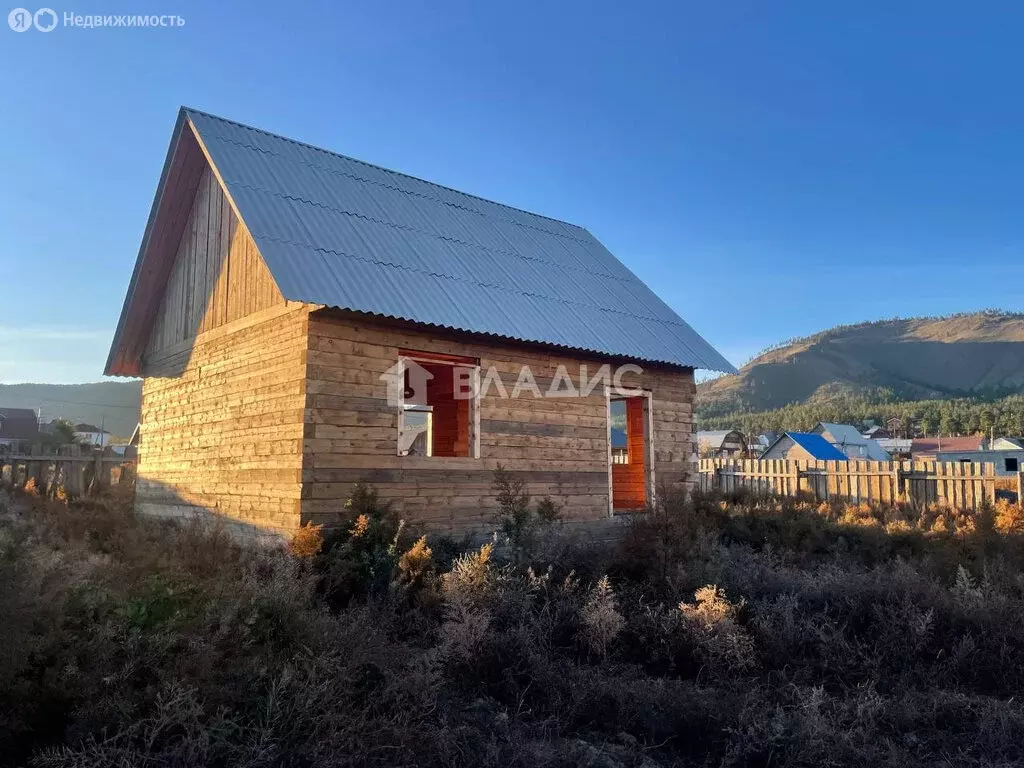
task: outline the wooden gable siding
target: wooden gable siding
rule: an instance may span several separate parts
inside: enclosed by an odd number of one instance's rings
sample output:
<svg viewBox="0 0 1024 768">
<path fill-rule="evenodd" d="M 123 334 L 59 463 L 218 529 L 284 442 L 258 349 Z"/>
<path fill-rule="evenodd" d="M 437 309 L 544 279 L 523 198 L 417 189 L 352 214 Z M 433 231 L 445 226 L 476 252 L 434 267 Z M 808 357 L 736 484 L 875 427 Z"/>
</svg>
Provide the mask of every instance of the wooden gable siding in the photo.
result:
<svg viewBox="0 0 1024 768">
<path fill-rule="evenodd" d="M 283 303 L 283 299 L 252 238 L 233 211 L 221 186 L 207 165 L 201 176 L 160 306 L 149 336 L 146 355 L 151 356 L 193 338 L 199 334 L 267 308 Z"/>
<path fill-rule="evenodd" d="M 592 374 L 607 361 L 500 342 L 482 342 L 464 334 L 428 331 L 325 311 L 310 314 L 308 337 L 302 516 L 304 522 L 339 523 L 353 483 L 361 480 L 373 483 L 385 498 L 394 500 L 398 512 L 412 522 L 436 529 L 479 529 L 490 523 L 496 504 L 492 473 L 500 464 L 524 479 L 534 499 L 550 496 L 563 506 L 563 517 L 574 521 L 601 520 L 609 515 L 608 404 L 602 387 L 586 398 L 502 399 L 494 388 L 482 399 L 474 419 L 480 445 L 480 458 L 397 456 L 398 410 L 387 403 L 387 386 L 380 376 L 396 363 L 401 349 L 477 358 L 484 373 L 493 365 L 510 394 L 523 364 L 530 366 L 542 391 L 547 389 L 560 363 L 576 378 L 583 363 Z M 655 481 L 660 489 L 692 485 L 692 405 L 695 393 L 692 371 L 648 369 L 638 379 L 652 394 Z"/>
</svg>

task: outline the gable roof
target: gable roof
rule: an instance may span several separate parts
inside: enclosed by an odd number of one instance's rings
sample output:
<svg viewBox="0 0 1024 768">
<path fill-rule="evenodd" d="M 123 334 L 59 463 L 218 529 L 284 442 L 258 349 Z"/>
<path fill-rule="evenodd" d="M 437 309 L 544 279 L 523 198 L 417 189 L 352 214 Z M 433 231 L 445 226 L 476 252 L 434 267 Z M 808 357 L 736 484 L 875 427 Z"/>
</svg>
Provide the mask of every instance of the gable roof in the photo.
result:
<svg viewBox="0 0 1024 768">
<path fill-rule="evenodd" d="M 1024 438 L 1018 437 L 1003 436 L 994 439 L 989 446 L 991 450 L 1005 450 L 1024 449 Z"/>
<path fill-rule="evenodd" d="M 0 417 L 7 419 L 29 419 L 33 421 L 37 421 L 37 416 L 35 411 L 31 409 L 19 408 L 12 408 L 0 407 Z"/>
<path fill-rule="evenodd" d="M 813 432 L 819 434 L 823 434 L 827 432 L 835 443 L 860 444 L 865 443 L 867 439 L 853 426 L 844 424 L 820 422 L 814 427 Z"/>
<path fill-rule="evenodd" d="M 109 434 L 106 430 L 102 429 L 98 426 L 86 423 L 80 423 L 73 426 L 76 433 L 86 433 Z"/>
<path fill-rule="evenodd" d="M 720 449 L 729 435 L 738 435 L 742 440 L 742 436 L 737 430 L 710 430 L 706 431 L 700 431 L 696 432 L 696 439 L 699 445 L 713 449 Z"/>
<path fill-rule="evenodd" d="M 815 426 L 813 432 L 822 435 L 828 434 L 833 445 L 840 446 L 856 446 L 862 449 L 862 458 L 875 461 L 891 461 L 891 456 L 879 445 L 877 441 L 864 436 L 853 425 L 821 422 Z"/>
<path fill-rule="evenodd" d="M 818 433 L 785 432 L 765 451 L 766 455 L 781 441 L 788 437 L 805 450 L 816 460 L 827 460 L 846 461 L 847 457 Z"/>
<path fill-rule="evenodd" d="M 819 460 L 846 460 L 847 458 L 840 450 L 831 444 L 821 435 L 809 433 L 787 432 L 786 434 L 815 458 Z"/>
<path fill-rule="evenodd" d="M 160 228 L 165 185 L 173 183 L 177 142 L 198 142 L 286 300 L 356 311 L 395 319 L 609 355 L 735 373 L 731 365 L 585 229 L 457 191 L 191 109 L 182 108 L 107 367 L 107 373 L 130 372 L 135 349 L 121 342 L 126 325 L 145 323 L 146 313 L 133 309 L 133 300 L 160 278 L 162 253 L 152 231 Z"/>
<path fill-rule="evenodd" d="M 934 454 L 940 451 L 944 452 L 971 452 L 981 450 L 984 439 L 984 436 L 970 436 L 966 437 L 937 437 L 913 438 L 911 445 L 911 455 L 925 455 Z"/>
<path fill-rule="evenodd" d="M 0 438 L 13 439 L 27 439 L 39 436 L 39 428 L 37 416 L 34 410 L 21 408 L 6 408 L 0 407 Z"/>
</svg>

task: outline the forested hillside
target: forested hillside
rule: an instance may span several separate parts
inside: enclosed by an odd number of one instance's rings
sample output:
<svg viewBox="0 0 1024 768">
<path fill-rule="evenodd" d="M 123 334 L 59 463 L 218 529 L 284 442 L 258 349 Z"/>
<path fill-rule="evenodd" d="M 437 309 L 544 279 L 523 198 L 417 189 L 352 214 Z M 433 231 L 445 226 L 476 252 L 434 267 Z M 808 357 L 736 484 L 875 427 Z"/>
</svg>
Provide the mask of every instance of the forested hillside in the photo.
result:
<svg viewBox="0 0 1024 768">
<path fill-rule="evenodd" d="M 936 318 L 894 319 L 833 328 L 810 337 L 790 341 L 762 353 L 741 368 L 738 375 L 721 377 L 698 386 L 697 428 L 739 428 L 749 432 L 807 428 L 821 420 L 859 423 L 867 418 L 880 422 L 895 416 L 916 421 L 920 430 L 928 433 L 965 434 L 991 429 L 1004 434 L 1024 434 L 1024 321 L 1024 314 L 999 311 L 989 311 Z"/>
</svg>

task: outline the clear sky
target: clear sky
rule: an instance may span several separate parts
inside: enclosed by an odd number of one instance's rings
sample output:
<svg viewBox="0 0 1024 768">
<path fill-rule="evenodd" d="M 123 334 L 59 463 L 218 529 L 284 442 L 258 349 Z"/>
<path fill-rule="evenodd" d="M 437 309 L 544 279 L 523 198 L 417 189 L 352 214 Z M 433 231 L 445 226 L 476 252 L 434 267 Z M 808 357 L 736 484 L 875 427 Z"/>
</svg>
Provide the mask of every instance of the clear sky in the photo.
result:
<svg viewBox="0 0 1024 768">
<path fill-rule="evenodd" d="M 144 227 L 178 106 L 185 104 L 444 184 L 585 226 L 737 365 L 766 344 L 840 323 L 898 315 L 935 314 L 995 306 L 1020 309 L 1024 270 L 1024 7 L 1017 3 L 625 2 L 550 0 L 546 2 L 206 2 L 115 3 L 100 1 L 53 8 L 80 14 L 177 14 L 186 21 L 182 28 L 0 30 L 0 382 L 99 380 Z"/>
</svg>

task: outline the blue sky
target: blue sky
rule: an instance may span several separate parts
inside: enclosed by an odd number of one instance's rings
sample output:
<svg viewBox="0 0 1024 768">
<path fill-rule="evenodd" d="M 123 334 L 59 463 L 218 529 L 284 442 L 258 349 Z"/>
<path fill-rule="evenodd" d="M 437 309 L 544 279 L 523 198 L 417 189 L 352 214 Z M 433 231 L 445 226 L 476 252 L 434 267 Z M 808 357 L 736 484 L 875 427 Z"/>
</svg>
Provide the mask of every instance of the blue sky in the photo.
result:
<svg viewBox="0 0 1024 768">
<path fill-rule="evenodd" d="M 144 227 L 177 108 L 185 104 L 487 197 L 586 226 L 728 358 L 739 364 L 766 344 L 848 321 L 995 307 L 1019 308 L 1024 272 L 1024 108 L 1021 46 L 1024 10 L 1012 3 L 752 3 L 463 2 L 109 3 L 53 7 L 78 14 L 175 13 L 186 20 L 183 28 L 12 30 L 0 26 L 0 70 L 4 101 L 0 139 L 0 382 L 98 380 Z"/>
</svg>

